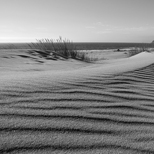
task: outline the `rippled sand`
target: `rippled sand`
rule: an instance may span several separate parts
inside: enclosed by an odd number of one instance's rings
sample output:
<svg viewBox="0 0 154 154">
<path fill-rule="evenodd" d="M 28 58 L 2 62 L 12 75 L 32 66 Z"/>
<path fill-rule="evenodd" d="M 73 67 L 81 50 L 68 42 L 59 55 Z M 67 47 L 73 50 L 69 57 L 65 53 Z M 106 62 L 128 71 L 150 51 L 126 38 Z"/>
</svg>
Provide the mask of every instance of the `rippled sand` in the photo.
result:
<svg viewBox="0 0 154 154">
<path fill-rule="evenodd" d="M 96 64 L 88 64 L 77 62 L 58 62 L 67 65 L 66 70 L 60 66 L 56 67 L 56 62 L 44 64 L 34 63 L 28 59 L 30 66 L 22 63 L 22 58 L 20 64 L 15 65 L 10 69 L 10 64 L 7 68 L 7 60 L 1 66 L 0 87 L 0 153 L 27 154 L 61 154 L 65 153 L 76 154 L 107 154 L 111 153 L 116 154 L 132 154 L 141 153 L 150 154 L 154 153 L 154 63 L 154 53 L 142 53 L 135 57 L 108 61 L 104 63 L 103 61 Z"/>
</svg>

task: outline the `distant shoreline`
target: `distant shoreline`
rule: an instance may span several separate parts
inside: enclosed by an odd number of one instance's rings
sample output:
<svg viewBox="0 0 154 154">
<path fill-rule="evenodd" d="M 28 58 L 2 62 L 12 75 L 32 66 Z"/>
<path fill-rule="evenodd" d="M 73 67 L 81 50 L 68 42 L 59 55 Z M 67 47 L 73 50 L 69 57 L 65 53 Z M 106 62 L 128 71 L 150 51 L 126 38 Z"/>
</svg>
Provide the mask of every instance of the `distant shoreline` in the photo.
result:
<svg viewBox="0 0 154 154">
<path fill-rule="evenodd" d="M 109 42 L 74 42 L 74 46 L 75 45 L 77 50 L 96 50 L 113 49 L 119 49 L 126 48 L 137 47 L 141 47 L 145 46 L 147 47 L 154 48 L 154 44 L 150 43 L 125 43 L 115 42 L 117 43 Z M 28 44 L 32 44 L 27 42 L 28 43 L 0 43 L 0 49 L 30 49 L 30 46 L 29 48 Z"/>
</svg>

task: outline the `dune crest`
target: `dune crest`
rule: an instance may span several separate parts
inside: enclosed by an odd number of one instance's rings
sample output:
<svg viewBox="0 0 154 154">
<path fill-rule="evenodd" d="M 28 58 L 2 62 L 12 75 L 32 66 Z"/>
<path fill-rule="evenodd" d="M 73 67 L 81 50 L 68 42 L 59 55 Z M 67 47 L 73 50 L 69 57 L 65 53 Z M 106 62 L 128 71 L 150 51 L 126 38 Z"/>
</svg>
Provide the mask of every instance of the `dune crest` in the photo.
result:
<svg viewBox="0 0 154 154">
<path fill-rule="evenodd" d="M 42 82 L 42 80 L 47 80 L 47 82 L 52 81 L 54 82 L 59 81 L 57 82 L 62 81 L 66 79 L 72 79 L 82 78 L 80 79 L 85 78 L 93 76 L 100 76 L 104 75 L 104 76 L 117 74 L 131 71 L 145 67 L 153 63 L 154 61 L 154 53 L 152 53 L 144 52 L 128 58 L 105 60 L 99 61 L 99 63 L 93 64 L 87 64 L 85 65 L 82 61 L 79 68 L 74 67 L 80 62 L 74 61 L 70 63 L 66 62 L 61 62 L 61 65 L 57 65 L 53 63 L 55 67 L 52 68 L 52 61 L 51 64 L 51 69 L 48 65 L 48 69 L 44 66 L 42 70 L 43 71 L 19 71 L 23 69 L 21 69 L 18 71 L 7 71 L 1 75 L 1 77 L 0 81 L 3 85 L 4 82 L 8 82 L 10 85 L 11 83 L 9 82 L 15 81 L 20 81 L 24 84 L 24 81 L 28 82 L 35 82 L 39 83 L 39 81 Z M 62 64 L 63 68 L 60 68 Z M 67 68 L 69 69 L 65 69 L 65 67 Z"/>
</svg>

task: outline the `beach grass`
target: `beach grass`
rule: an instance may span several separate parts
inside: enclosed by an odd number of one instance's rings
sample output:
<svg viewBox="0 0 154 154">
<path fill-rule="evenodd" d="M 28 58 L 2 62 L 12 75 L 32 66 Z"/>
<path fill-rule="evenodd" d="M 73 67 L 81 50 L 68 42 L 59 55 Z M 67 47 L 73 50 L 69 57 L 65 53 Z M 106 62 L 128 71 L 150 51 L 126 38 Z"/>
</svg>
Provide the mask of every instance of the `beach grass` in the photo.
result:
<svg viewBox="0 0 154 154">
<path fill-rule="evenodd" d="M 94 57 L 94 59 L 87 56 L 88 55 L 84 52 L 78 51 L 76 48 L 76 47 L 73 42 L 68 39 L 64 39 L 60 36 L 59 38 L 55 40 L 51 39 L 38 39 L 36 43 L 32 43 L 28 46 L 43 57 L 46 58 L 50 58 L 55 60 L 63 58 L 64 59 L 73 59 L 82 61 L 87 62 L 95 61 L 96 60 Z"/>
<path fill-rule="evenodd" d="M 129 51 L 129 55 L 130 57 L 138 54 L 146 51 L 146 52 L 150 52 L 149 48 L 145 46 L 140 46 L 142 47 L 135 47 L 131 50 Z"/>
</svg>

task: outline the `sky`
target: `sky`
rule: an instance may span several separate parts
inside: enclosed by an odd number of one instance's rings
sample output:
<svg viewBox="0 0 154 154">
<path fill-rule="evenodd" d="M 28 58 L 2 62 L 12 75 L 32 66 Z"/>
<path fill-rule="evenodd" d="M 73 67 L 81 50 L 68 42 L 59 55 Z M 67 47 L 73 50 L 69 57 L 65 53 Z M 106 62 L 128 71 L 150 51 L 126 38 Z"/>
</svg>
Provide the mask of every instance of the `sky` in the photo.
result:
<svg viewBox="0 0 154 154">
<path fill-rule="evenodd" d="M 154 39 L 154 7 L 154 0 L 0 0 L 0 42 L 33 42 L 37 39 L 49 38 L 50 39 L 56 39 L 60 36 L 71 40 L 74 42 L 146 42 L 152 42 Z"/>
</svg>

